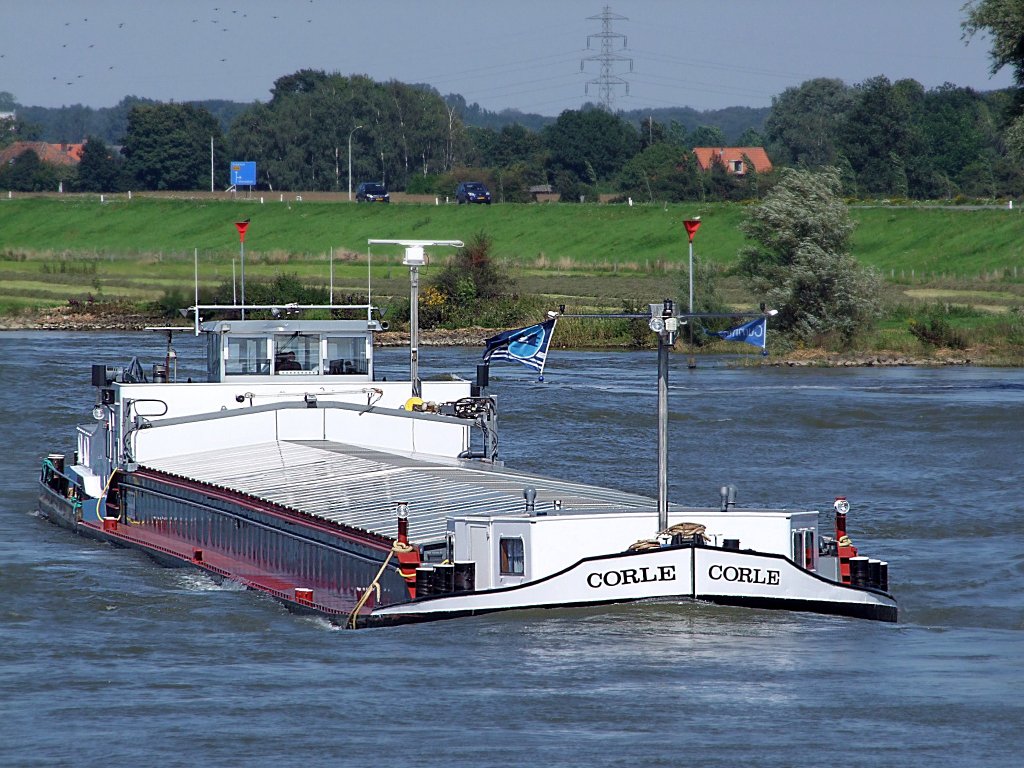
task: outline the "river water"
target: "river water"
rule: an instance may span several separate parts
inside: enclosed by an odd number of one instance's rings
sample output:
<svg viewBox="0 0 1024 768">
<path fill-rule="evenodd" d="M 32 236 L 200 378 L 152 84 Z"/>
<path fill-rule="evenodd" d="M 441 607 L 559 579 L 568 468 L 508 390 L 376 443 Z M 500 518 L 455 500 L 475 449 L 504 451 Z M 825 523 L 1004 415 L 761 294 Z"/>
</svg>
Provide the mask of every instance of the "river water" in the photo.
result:
<svg viewBox="0 0 1024 768">
<path fill-rule="evenodd" d="M 1024 438 L 1024 371 L 989 369 L 798 369 L 734 367 L 721 358 L 688 370 L 682 355 L 671 361 L 671 500 L 715 506 L 721 484 L 736 484 L 741 505 L 829 508 L 835 495 L 850 497 L 850 533 L 861 552 L 890 562 L 890 584 L 901 604 L 901 622 L 894 625 L 831 617 L 684 604 L 516 613 L 352 633 L 290 614 L 273 601 L 183 570 L 163 569 L 141 554 L 90 542 L 34 516 L 38 463 L 45 453 L 72 449 L 75 424 L 89 422 L 91 362 L 123 365 L 136 353 L 151 363 L 162 357 L 162 338 L 146 334 L 9 332 L 0 334 L 0 383 L 3 495 L 0 499 L 0 766 L 372 766 L 380 764 L 467 766 L 1021 766 L 1024 762 L 1024 516 L 1020 485 Z M 511 466 L 656 496 L 656 361 L 654 352 L 552 352 L 544 384 L 518 366 L 491 367 L 491 392 L 500 398 L 502 456 Z M 423 349 L 424 377 L 447 370 L 471 377 L 479 349 Z M 201 363 L 195 339 L 175 339 L 183 376 Z M 381 350 L 377 365 L 393 377 L 406 374 L 404 352 Z"/>
</svg>

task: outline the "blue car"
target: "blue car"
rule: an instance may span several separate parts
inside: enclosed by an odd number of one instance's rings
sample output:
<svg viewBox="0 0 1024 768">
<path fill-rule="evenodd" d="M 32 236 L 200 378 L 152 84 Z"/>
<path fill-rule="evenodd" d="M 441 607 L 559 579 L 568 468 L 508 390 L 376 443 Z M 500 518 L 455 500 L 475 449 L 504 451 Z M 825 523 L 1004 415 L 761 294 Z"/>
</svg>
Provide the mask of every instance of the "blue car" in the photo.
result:
<svg viewBox="0 0 1024 768">
<path fill-rule="evenodd" d="M 383 185 L 378 183 L 365 182 L 359 184 L 355 198 L 357 202 L 377 202 L 390 203 L 390 198 L 389 193 Z"/>
<path fill-rule="evenodd" d="M 479 182 L 463 182 L 458 185 L 456 192 L 456 198 L 457 204 L 480 203 L 490 205 L 492 201 L 491 195 L 486 186 Z"/>
</svg>

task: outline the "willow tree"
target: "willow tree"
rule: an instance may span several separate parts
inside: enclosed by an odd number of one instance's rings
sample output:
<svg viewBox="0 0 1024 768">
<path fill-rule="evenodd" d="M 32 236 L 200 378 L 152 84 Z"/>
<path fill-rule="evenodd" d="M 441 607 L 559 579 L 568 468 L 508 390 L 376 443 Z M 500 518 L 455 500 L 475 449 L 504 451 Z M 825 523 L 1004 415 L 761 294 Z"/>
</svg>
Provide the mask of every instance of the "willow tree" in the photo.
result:
<svg viewBox="0 0 1024 768">
<path fill-rule="evenodd" d="M 878 316 L 880 278 L 875 270 L 862 267 L 850 253 L 850 240 L 854 227 L 843 199 L 839 171 L 833 167 L 817 171 L 783 170 L 781 180 L 765 197 L 762 203 L 751 208 L 741 225 L 741 230 L 752 243 L 741 251 L 739 269 L 749 288 L 770 307 L 778 310 L 777 327 L 804 342 L 816 341 L 825 336 L 837 336 L 847 344 Z"/>
</svg>

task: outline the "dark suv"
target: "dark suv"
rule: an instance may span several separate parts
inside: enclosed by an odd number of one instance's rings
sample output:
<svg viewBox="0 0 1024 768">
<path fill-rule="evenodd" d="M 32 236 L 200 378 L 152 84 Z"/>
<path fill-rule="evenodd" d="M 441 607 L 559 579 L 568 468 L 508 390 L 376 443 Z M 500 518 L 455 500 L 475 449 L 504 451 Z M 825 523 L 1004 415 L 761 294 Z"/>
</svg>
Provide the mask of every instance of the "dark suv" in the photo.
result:
<svg viewBox="0 0 1024 768">
<path fill-rule="evenodd" d="M 377 202 L 390 203 L 390 198 L 389 193 L 383 185 L 378 183 L 365 182 L 359 184 L 357 190 L 355 198 L 357 202 Z"/>
<path fill-rule="evenodd" d="M 480 182 L 463 182 L 458 185 L 456 192 L 456 200 L 458 204 L 471 203 L 480 203 L 491 204 L 491 195 L 487 188 Z"/>
</svg>

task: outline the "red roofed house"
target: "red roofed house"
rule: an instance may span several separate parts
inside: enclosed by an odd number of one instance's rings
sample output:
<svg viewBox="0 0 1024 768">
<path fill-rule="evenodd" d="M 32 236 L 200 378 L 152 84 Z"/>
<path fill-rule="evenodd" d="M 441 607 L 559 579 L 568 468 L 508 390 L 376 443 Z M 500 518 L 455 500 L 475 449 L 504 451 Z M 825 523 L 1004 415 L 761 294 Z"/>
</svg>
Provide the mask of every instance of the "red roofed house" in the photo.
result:
<svg viewBox="0 0 1024 768">
<path fill-rule="evenodd" d="M 56 144 L 51 144 L 43 142 L 19 141 L 0 151 L 0 164 L 8 164 L 29 150 L 34 151 L 41 161 L 59 165 L 76 165 L 80 162 L 84 144 L 70 144 L 66 143 Z"/>
<path fill-rule="evenodd" d="M 772 165 L 763 147 L 694 147 L 693 152 L 702 171 L 709 171 L 715 162 L 721 162 L 728 172 L 737 176 L 743 176 L 749 171 L 748 164 L 758 173 L 764 173 L 772 170 Z"/>
</svg>

